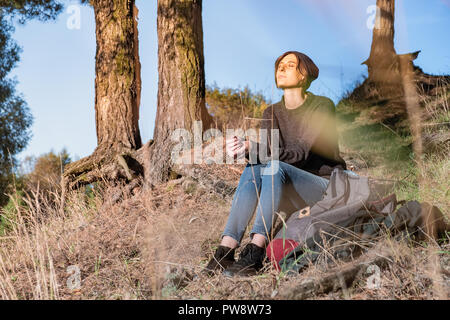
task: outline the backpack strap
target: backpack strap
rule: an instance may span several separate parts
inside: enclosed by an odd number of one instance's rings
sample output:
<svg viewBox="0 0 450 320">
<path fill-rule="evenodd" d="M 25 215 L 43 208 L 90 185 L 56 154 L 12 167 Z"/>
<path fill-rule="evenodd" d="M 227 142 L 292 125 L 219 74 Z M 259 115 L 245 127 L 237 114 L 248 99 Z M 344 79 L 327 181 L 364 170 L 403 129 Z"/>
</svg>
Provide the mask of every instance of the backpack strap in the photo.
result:
<svg viewBox="0 0 450 320">
<path fill-rule="evenodd" d="M 404 199 L 401 201 L 397 201 L 395 192 L 390 194 L 389 194 L 389 195 L 378 200 L 373 201 L 369 201 L 367 204 L 367 208 L 371 211 L 382 214 L 389 214 L 393 212 L 399 204 L 405 203 Z"/>
</svg>

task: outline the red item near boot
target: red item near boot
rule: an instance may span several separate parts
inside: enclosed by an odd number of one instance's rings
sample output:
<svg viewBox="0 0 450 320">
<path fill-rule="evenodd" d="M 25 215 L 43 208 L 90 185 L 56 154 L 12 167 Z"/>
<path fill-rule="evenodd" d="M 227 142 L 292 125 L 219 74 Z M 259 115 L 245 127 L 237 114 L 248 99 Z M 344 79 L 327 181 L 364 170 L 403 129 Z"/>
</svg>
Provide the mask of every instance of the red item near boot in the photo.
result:
<svg viewBox="0 0 450 320">
<path fill-rule="evenodd" d="M 293 250 L 298 246 L 298 242 L 291 239 L 273 239 L 269 244 L 266 249 L 267 256 L 273 264 L 277 271 L 281 270 L 279 263 L 287 254 Z"/>
</svg>

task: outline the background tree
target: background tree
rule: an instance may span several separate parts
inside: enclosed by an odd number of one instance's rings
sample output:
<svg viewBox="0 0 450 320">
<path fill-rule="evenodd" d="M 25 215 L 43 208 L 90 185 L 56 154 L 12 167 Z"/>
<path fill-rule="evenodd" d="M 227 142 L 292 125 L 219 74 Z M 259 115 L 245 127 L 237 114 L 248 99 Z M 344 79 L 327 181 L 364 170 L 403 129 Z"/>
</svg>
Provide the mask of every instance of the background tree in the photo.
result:
<svg viewBox="0 0 450 320">
<path fill-rule="evenodd" d="M 23 165 L 24 169 L 21 175 L 24 177 L 25 190 L 35 190 L 39 189 L 40 191 L 49 192 L 58 190 L 60 187 L 62 175 L 66 166 L 72 161 L 66 149 L 62 149 L 58 154 L 52 151 L 41 155 L 39 157 L 29 156 L 24 159 Z"/>
<path fill-rule="evenodd" d="M 45 21 L 53 19 L 60 13 L 63 7 L 60 1 L 52 0 L 0 0 L 0 11 L 2 11 L 5 16 L 12 18 L 16 18 L 18 23 L 22 24 L 31 19 L 37 19 L 40 21 Z"/>
<path fill-rule="evenodd" d="M 193 133 L 193 121 L 202 121 L 202 127 L 204 131 L 211 127 L 212 120 L 205 106 L 205 83 L 202 14 L 202 0 L 158 0 L 157 24 L 158 40 L 158 67 L 159 77 L 158 88 L 157 111 L 154 134 L 154 141 L 150 153 L 150 159 L 149 170 L 145 180 L 152 184 L 156 184 L 168 180 L 171 173 L 170 157 L 173 145 L 171 134 L 176 128 L 184 128 Z"/>
<path fill-rule="evenodd" d="M 362 63 L 368 66 L 368 77 L 354 89 L 346 94 L 339 104 L 338 109 L 342 112 L 361 112 L 358 121 L 365 121 L 369 124 L 381 123 L 403 134 L 409 134 L 410 128 L 407 111 L 406 100 L 410 98 L 405 92 L 405 82 L 408 77 L 412 80 L 417 91 L 423 96 L 436 95 L 436 88 L 441 87 L 444 82 L 448 82 L 449 76 L 440 76 L 427 74 L 418 66 L 414 65 L 413 61 L 417 58 L 420 51 L 403 54 L 397 54 L 394 45 L 395 0 L 376 0 L 377 7 L 376 22 L 373 31 L 373 38 L 369 58 Z"/>
<path fill-rule="evenodd" d="M 368 81 L 377 87 L 379 95 L 384 97 L 403 96 L 402 84 L 402 80 L 399 56 L 394 47 L 394 37 L 395 31 L 394 27 L 395 15 L 395 0 L 377 0 L 377 9 L 375 26 L 373 29 L 373 35 L 370 54 L 369 58 L 362 63 L 368 66 Z M 407 58 L 411 64 L 414 59 L 416 59 L 420 51 L 403 55 L 402 58 Z"/>
<path fill-rule="evenodd" d="M 123 179 L 136 183 L 138 177 L 144 172 L 147 185 L 162 182 L 169 178 L 172 145 L 170 136 L 174 129 L 183 128 L 190 130 L 194 120 L 202 120 L 205 130 L 211 125 L 211 119 L 205 107 L 205 91 L 203 45 L 203 36 L 200 0 L 159 0 L 158 5 L 159 78 L 158 103 L 154 139 L 142 147 L 138 124 L 140 92 L 141 88 L 137 20 L 138 11 L 133 0 L 81 0 L 93 6 L 95 12 L 97 49 L 96 62 L 96 94 L 95 103 L 98 146 L 92 155 L 68 165 L 64 174 L 64 183 L 70 187 L 88 184 L 101 178 L 108 178 L 112 180 Z"/>
<path fill-rule="evenodd" d="M 24 23 L 28 20 L 34 18 L 43 21 L 55 18 L 57 14 L 61 11 L 61 5 L 55 1 L 33 0 L 0 0 L 0 147 L 0 206 L 4 205 L 8 199 L 6 193 L 8 184 L 12 181 L 13 168 L 17 163 L 15 156 L 25 148 L 31 136 L 29 129 L 32 123 L 32 118 L 28 106 L 21 96 L 16 93 L 15 88 L 17 82 L 8 78 L 8 74 L 16 65 L 19 60 L 20 49 L 11 37 L 14 22 Z"/>
<path fill-rule="evenodd" d="M 206 101 L 208 112 L 212 115 L 215 127 L 224 132 L 227 128 L 231 128 L 235 129 L 240 128 L 244 129 L 253 128 L 259 128 L 260 122 L 256 119 L 260 119 L 264 110 L 270 102 L 266 100 L 264 96 L 260 93 L 254 93 L 247 87 L 240 89 L 225 88 L 221 89 L 216 85 L 206 87 Z"/>
<path fill-rule="evenodd" d="M 48 217 L 48 210 L 51 207 L 59 208 L 60 204 L 61 184 L 62 173 L 66 165 L 70 163 L 71 159 L 66 149 L 62 149 L 58 154 L 51 151 L 37 157 L 33 156 L 28 156 L 24 158 L 20 165 L 15 171 L 14 190 L 8 190 L 11 195 L 8 203 L 2 209 L 0 217 L 0 237 L 12 229 L 14 224 L 18 222 L 18 207 L 23 209 L 21 217 L 22 221 L 30 221 L 28 213 L 33 210 L 29 207 L 38 204 L 37 208 L 46 208 L 47 210 L 36 210 L 39 214 L 32 217 L 39 219 Z"/>
</svg>

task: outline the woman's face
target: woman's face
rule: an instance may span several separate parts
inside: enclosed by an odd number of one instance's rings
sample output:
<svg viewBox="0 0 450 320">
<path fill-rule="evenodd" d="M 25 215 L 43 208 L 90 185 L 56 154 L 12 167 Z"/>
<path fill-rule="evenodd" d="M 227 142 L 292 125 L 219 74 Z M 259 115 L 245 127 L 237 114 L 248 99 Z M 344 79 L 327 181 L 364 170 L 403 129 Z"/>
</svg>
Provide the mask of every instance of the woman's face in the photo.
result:
<svg viewBox="0 0 450 320">
<path fill-rule="evenodd" d="M 279 64 L 276 73 L 277 87 L 282 89 L 300 87 L 304 77 L 299 71 L 297 67 L 298 63 L 297 58 L 294 54 L 289 54 L 282 59 Z"/>
</svg>

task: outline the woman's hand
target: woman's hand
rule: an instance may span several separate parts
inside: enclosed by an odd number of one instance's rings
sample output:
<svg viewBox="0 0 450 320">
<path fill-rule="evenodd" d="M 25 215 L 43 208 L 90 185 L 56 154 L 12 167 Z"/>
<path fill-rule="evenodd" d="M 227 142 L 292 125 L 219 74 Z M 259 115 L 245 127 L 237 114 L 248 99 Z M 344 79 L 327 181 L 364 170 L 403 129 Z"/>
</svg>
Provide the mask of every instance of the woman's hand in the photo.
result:
<svg viewBox="0 0 450 320">
<path fill-rule="evenodd" d="M 249 148 L 249 141 L 242 138 L 236 137 L 238 136 L 234 136 L 231 138 L 226 140 L 226 151 L 228 155 L 229 156 L 233 158 L 235 157 L 239 157 L 246 154 Z"/>
</svg>

